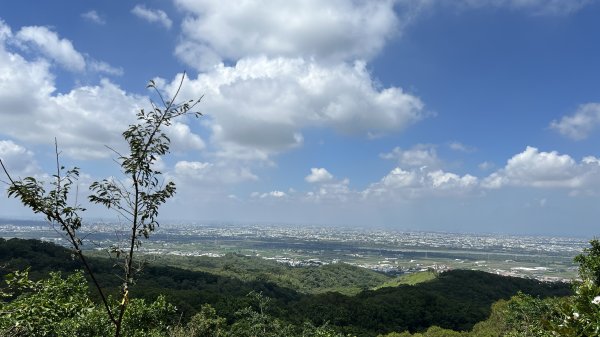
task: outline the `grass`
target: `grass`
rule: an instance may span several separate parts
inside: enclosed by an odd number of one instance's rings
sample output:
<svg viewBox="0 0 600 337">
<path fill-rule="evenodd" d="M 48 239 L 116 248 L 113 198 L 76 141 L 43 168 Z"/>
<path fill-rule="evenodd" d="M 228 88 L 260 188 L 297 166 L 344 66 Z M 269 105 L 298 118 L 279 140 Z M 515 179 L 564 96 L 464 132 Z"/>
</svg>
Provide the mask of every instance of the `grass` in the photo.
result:
<svg viewBox="0 0 600 337">
<path fill-rule="evenodd" d="M 436 278 L 437 274 L 433 271 L 422 271 L 424 272 L 419 272 L 407 274 L 401 276 L 392 280 L 386 282 L 374 288 L 375 290 L 387 287 L 396 287 L 402 285 L 414 285 L 425 282 L 430 281 Z"/>
</svg>

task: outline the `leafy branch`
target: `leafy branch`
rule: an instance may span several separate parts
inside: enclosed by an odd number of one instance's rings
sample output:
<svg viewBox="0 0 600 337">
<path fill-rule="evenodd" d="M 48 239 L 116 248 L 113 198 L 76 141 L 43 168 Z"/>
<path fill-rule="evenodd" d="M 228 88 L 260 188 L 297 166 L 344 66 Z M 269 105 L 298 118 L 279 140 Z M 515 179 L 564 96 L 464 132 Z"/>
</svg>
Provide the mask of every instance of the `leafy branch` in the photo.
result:
<svg viewBox="0 0 600 337">
<path fill-rule="evenodd" d="M 169 153 L 170 147 L 170 140 L 163 129 L 171 125 L 173 118 L 189 115 L 199 118 L 202 113 L 192 111 L 202 98 L 181 103 L 175 103 L 185 79 L 185 72 L 172 99 L 165 100 L 154 82 L 150 81 L 147 87 L 154 90 L 160 99 L 161 107 L 151 101 L 152 108 L 148 111 L 140 110 L 136 115 L 137 123 L 131 125 L 121 134 L 128 145 L 128 153 L 123 155 L 111 148 L 119 156 L 116 160 L 127 180 L 122 181 L 112 178 L 94 182 L 90 186 L 91 193 L 88 198 L 91 203 L 99 204 L 115 211 L 130 224 L 125 251 L 113 246 L 118 257 L 123 256 L 123 268 L 121 292 L 121 299 L 116 307 L 111 307 L 82 250 L 83 241 L 78 232 L 83 223 L 79 213 L 86 211 L 77 201 L 72 205 L 68 204 L 71 188 L 76 185 L 79 175 L 79 168 L 75 167 L 69 170 L 60 165 L 58 146 L 55 139 L 56 173 L 52 176 L 49 191 L 46 191 L 45 184 L 33 177 L 27 177 L 21 180 L 12 179 L 2 159 L 0 165 L 9 181 L 8 196 L 18 199 L 35 213 L 43 214 L 51 224 L 59 224 L 73 249 L 79 257 L 99 294 L 109 318 L 115 328 L 115 336 L 120 336 L 123 319 L 129 300 L 129 289 L 139 268 L 134 268 L 134 252 L 141 244 L 142 237 L 147 239 L 159 225 L 157 218 L 160 206 L 175 194 L 176 187 L 173 181 L 164 182 L 161 171 L 154 169 L 154 165 L 159 158 Z"/>
</svg>

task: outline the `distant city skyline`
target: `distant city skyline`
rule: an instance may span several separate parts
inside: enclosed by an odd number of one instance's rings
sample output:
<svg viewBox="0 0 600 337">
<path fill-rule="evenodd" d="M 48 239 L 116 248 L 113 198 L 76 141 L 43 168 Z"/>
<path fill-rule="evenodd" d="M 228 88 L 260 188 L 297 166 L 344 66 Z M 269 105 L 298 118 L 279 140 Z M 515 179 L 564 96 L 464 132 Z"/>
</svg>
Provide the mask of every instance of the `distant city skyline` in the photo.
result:
<svg viewBox="0 0 600 337">
<path fill-rule="evenodd" d="M 246 1 L 242 2 L 181 0 L 134 2 L 25 1 L 0 3 L 0 156 L 16 177 L 34 176 L 47 180 L 54 170 L 54 137 L 58 141 L 64 166 L 81 166 L 80 200 L 84 200 L 90 182 L 119 174 L 108 148 L 124 149 L 120 133 L 135 119 L 135 113 L 156 98 L 144 86 L 152 78 L 166 96 L 172 95 L 184 69 L 188 70 L 180 100 L 205 97 L 199 107 L 202 119 L 180 119 L 166 130 L 172 141 L 172 153 L 157 162 L 166 179 L 176 181 L 179 193 L 160 211 L 163 219 L 252 223 L 321 224 L 431 231 L 582 236 L 600 236 L 600 86 L 600 47 L 595 39 L 600 31 L 600 1 L 509 0 L 493 1 L 463 0 L 299 1 Z M 0 199 L 0 218 L 31 218 L 31 212 L 6 197 Z M 85 216 L 109 221 L 117 216 L 92 205 Z"/>
</svg>

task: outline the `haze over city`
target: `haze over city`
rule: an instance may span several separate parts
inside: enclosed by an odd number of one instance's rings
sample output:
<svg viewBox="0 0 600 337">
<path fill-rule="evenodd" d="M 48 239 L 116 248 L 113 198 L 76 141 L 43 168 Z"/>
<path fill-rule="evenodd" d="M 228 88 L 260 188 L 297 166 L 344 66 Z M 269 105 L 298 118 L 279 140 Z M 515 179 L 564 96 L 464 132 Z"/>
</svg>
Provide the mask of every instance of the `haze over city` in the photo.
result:
<svg viewBox="0 0 600 337">
<path fill-rule="evenodd" d="M 167 131 L 172 141 L 172 152 L 158 162 L 166 179 L 176 181 L 178 194 L 160 211 L 165 220 L 338 225 L 431 231 L 562 235 L 591 237 L 598 234 L 600 175 L 600 93 L 597 83 L 600 73 L 600 49 L 596 36 L 600 32 L 599 1 L 508 0 L 410 1 L 156 1 L 139 2 L 67 1 L 39 2 L 27 0 L 0 3 L 0 156 L 15 177 L 35 176 L 47 180 L 55 168 L 54 141 L 56 136 L 64 166 L 81 166 L 80 200 L 84 200 L 90 182 L 119 174 L 111 149 L 125 149 L 120 133 L 135 119 L 135 113 L 159 98 L 144 87 L 152 78 L 165 96 L 173 95 L 185 69 L 187 73 L 179 100 L 204 98 L 198 106 L 204 117 L 177 120 Z M 0 214 L 5 218 L 32 217 L 31 212 L 12 199 L 0 200 Z M 115 215 L 91 206 L 87 213 L 90 218 L 114 221 Z"/>
</svg>

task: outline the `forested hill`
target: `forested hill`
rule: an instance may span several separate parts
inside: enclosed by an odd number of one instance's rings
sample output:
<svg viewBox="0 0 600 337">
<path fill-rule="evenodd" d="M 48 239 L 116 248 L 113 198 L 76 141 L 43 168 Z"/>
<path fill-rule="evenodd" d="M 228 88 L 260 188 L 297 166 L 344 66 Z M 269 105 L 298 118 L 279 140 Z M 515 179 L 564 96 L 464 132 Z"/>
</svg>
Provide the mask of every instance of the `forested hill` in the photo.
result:
<svg viewBox="0 0 600 337">
<path fill-rule="evenodd" d="M 315 294 L 305 293 L 260 277 L 243 279 L 234 277 L 170 266 L 149 264 L 144 269 L 131 293 L 135 296 L 152 299 L 161 294 L 178 307 L 184 317 L 190 317 L 205 303 L 209 303 L 230 323 L 236 320 L 235 312 L 250 305 L 250 298 L 246 295 L 254 290 L 272 299 L 270 313 L 283 321 L 298 325 L 306 321 L 319 325 L 327 321 L 341 331 L 362 336 L 372 336 L 393 331 L 419 331 L 435 325 L 456 330 L 469 330 L 475 323 L 487 319 L 492 304 L 500 299 L 506 299 L 520 291 L 537 296 L 560 296 L 570 294 L 569 286 L 564 284 L 547 284 L 532 280 L 499 276 L 477 271 L 456 270 L 443 273 L 433 280 L 412 286 L 406 285 L 362 291 L 355 295 L 346 295 L 335 292 Z M 73 259 L 67 249 L 53 244 L 34 240 L 0 239 L 0 264 L 3 274 L 18 269 L 30 268 L 32 277 L 37 278 L 45 277 L 49 271 L 72 272 L 80 267 L 78 260 Z M 114 290 L 120 282 L 113 272 L 111 262 L 106 259 L 94 258 L 92 263 L 101 282 Z M 328 279 L 336 276 L 329 269 L 323 268 L 323 277 Z M 235 267 L 249 274 L 251 269 L 240 265 Z M 371 271 L 365 270 L 366 279 L 372 282 Z M 303 284 L 301 280 L 288 280 L 288 284 Z M 244 263 L 245 259 L 235 259 L 235 263 Z M 318 268 L 310 272 L 318 272 Z"/>
</svg>

